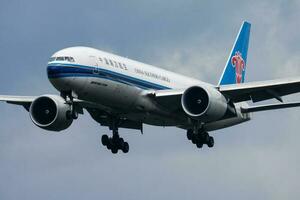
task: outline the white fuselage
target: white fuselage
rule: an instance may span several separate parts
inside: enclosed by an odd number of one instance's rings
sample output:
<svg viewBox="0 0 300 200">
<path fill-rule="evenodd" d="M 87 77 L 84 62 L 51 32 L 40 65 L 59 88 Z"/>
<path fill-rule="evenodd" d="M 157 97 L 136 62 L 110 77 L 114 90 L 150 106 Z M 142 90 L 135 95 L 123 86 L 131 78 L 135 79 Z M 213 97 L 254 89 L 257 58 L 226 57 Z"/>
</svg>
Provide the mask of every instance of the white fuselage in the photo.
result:
<svg viewBox="0 0 300 200">
<path fill-rule="evenodd" d="M 188 126 L 188 118 L 183 115 L 178 117 L 164 111 L 143 94 L 151 91 L 173 89 L 184 89 L 194 85 L 212 87 L 212 85 L 156 67 L 139 62 L 91 48 L 85 47 L 72 47 L 56 52 L 52 57 L 48 64 L 48 75 L 49 79 L 56 89 L 60 91 L 71 91 L 80 99 L 98 104 L 103 109 L 128 118 L 135 121 L 139 121 L 149 124 L 165 126 Z M 215 125 L 209 124 L 211 130 L 230 126 L 248 120 L 250 116 L 243 116 L 240 112 L 237 117 L 231 120 L 226 118 L 226 122 L 218 121 Z"/>
</svg>

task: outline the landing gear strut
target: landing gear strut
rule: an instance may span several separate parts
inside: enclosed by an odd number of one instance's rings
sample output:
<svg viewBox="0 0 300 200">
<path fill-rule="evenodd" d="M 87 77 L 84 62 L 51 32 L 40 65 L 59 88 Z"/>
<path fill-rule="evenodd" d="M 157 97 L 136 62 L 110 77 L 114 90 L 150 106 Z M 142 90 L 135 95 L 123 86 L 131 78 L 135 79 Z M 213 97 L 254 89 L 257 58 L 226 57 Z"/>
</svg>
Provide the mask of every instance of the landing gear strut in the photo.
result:
<svg viewBox="0 0 300 200">
<path fill-rule="evenodd" d="M 61 92 L 61 96 L 65 99 L 67 103 L 69 103 L 71 108 L 70 110 L 66 112 L 66 115 L 68 119 L 78 119 L 78 113 L 75 108 L 73 100 L 74 98 L 72 92 Z"/>
<path fill-rule="evenodd" d="M 108 148 L 106 149 L 112 150 L 110 151 L 114 154 L 118 153 L 118 150 L 122 150 L 124 154 L 129 152 L 129 145 L 128 143 L 124 141 L 124 139 L 119 136 L 118 129 L 115 122 L 113 122 L 113 126 L 109 128 L 112 129 L 113 135 L 114 136 L 110 137 L 107 135 L 103 135 L 101 139 L 102 144 Z"/>
<path fill-rule="evenodd" d="M 214 146 L 214 138 L 210 136 L 209 135 L 207 132 L 201 129 L 197 130 L 196 134 L 195 131 L 191 129 L 188 129 L 187 132 L 187 136 L 188 140 L 191 140 L 193 144 L 196 144 L 197 148 L 202 148 L 203 146 L 203 144 L 207 144 L 208 147 L 211 148 Z"/>
</svg>

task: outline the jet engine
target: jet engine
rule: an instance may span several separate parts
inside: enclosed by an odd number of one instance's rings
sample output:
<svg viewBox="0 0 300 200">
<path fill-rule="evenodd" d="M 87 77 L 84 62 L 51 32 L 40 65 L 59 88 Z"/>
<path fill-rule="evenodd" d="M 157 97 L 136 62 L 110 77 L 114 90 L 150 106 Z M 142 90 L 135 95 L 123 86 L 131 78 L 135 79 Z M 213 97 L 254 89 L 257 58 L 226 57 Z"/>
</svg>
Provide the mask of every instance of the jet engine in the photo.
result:
<svg viewBox="0 0 300 200">
<path fill-rule="evenodd" d="M 71 117 L 68 117 L 71 111 L 71 105 L 66 103 L 66 102 L 62 97 L 55 95 L 44 95 L 35 99 L 31 104 L 29 111 L 31 120 L 32 120 L 35 125 L 43 129 L 49 130 L 52 131 L 59 131 L 63 130 L 67 128 L 72 124 L 73 120 Z"/>
<path fill-rule="evenodd" d="M 225 114 L 228 106 L 227 102 L 225 98 L 219 91 L 214 88 L 206 86 L 204 87 L 196 86 L 192 86 L 185 90 L 181 98 L 181 103 L 182 107 L 186 114 L 192 118 L 199 120 L 201 120 L 205 122 L 210 121 L 221 119 Z"/>
</svg>

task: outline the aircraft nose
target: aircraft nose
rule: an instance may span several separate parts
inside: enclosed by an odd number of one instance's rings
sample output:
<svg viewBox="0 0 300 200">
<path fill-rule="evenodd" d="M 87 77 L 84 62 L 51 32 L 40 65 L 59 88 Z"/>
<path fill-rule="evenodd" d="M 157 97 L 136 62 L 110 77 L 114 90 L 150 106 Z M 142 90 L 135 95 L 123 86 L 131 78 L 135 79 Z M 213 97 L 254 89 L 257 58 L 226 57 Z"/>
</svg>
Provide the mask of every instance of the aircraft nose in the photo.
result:
<svg viewBox="0 0 300 200">
<path fill-rule="evenodd" d="M 65 77 L 65 73 L 66 73 L 63 66 L 56 65 L 50 64 L 47 67 L 47 72 L 48 78 L 52 85 L 57 89 L 61 91 L 68 90 L 69 90 L 70 86 L 69 85 L 69 81 L 67 77 Z"/>
<path fill-rule="evenodd" d="M 47 72 L 48 78 L 56 78 L 59 74 L 61 70 L 60 70 L 58 66 L 50 65 L 48 65 L 47 68 Z"/>
</svg>

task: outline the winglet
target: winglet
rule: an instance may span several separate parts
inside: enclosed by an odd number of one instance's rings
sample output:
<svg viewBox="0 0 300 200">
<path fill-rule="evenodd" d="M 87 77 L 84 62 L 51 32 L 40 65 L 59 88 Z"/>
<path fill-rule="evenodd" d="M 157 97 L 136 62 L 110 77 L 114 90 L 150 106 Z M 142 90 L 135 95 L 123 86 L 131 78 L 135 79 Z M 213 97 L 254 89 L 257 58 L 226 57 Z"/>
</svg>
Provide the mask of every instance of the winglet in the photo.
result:
<svg viewBox="0 0 300 200">
<path fill-rule="evenodd" d="M 218 85 L 236 84 L 244 82 L 245 78 L 246 65 L 248 48 L 250 33 L 251 24 L 248 22 L 244 21 L 241 27 L 229 56 Z"/>
</svg>

